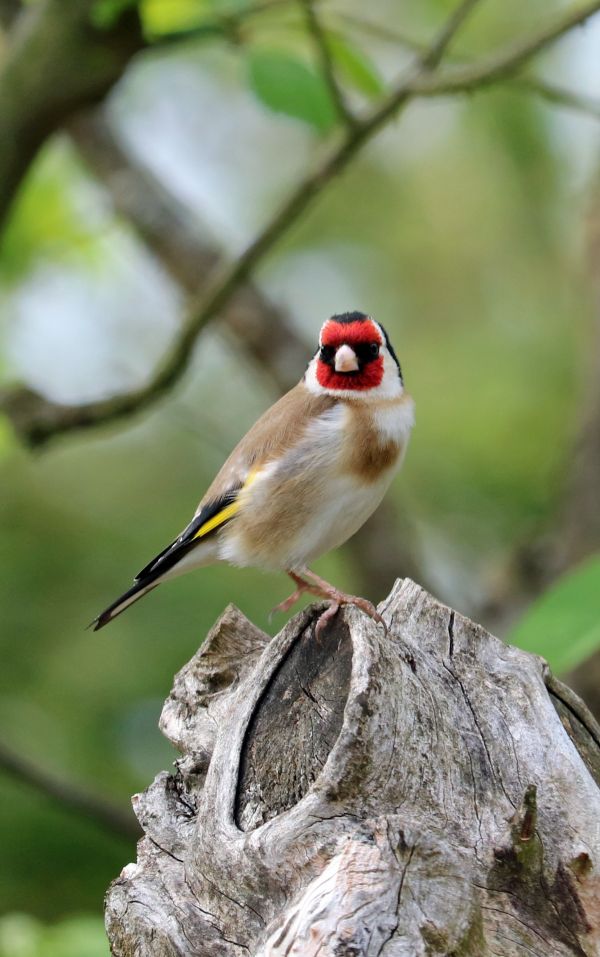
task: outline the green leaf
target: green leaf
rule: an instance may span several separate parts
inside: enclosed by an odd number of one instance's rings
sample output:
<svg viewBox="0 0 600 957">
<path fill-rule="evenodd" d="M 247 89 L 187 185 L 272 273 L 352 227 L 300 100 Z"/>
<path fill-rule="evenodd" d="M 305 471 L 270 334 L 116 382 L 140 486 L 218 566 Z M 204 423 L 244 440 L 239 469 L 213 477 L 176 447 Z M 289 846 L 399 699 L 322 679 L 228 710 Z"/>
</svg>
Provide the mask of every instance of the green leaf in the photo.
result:
<svg viewBox="0 0 600 957">
<path fill-rule="evenodd" d="M 301 61 L 288 53 L 255 49 L 250 54 L 248 63 L 250 87 L 264 105 L 274 112 L 283 114 L 308 123 L 322 133 L 329 131 L 336 123 L 336 112 L 326 85 L 322 78 Z"/>
<path fill-rule="evenodd" d="M 366 55 L 346 38 L 338 34 L 330 33 L 327 37 L 327 45 L 335 66 L 345 80 L 357 90 L 366 96 L 372 98 L 380 96 L 385 90 L 383 82 L 374 65 Z"/>
<path fill-rule="evenodd" d="M 553 671 L 560 674 L 570 670 L 586 660 L 600 645 L 600 554 L 584 563 L 561 579 L 532 606 L 508 636 L 508 641 L 526 650 L 540 655 L 547 659 Z"/>
</svg>

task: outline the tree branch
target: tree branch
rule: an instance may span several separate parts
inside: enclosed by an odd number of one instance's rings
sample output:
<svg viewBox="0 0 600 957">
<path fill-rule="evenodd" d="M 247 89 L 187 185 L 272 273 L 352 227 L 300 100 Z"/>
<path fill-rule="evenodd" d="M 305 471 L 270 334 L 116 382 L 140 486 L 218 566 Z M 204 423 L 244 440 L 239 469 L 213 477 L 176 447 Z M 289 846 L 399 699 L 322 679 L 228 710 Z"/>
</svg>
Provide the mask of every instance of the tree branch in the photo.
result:
<svg viewBox="0 0 600 957">
<path fill-rule="evenodd" d="M 0 743 L 0 769 L 53 801 L 64 809 L 78 814 L 122 839 L 137 840 L 140 836 L 140 830 L 136 823 L 132 812 L 125 810 L 106 799 L 91 793 L 68 781 L 63 780 L 47 772 Z"/>
<path fill-rule="evenodd" d="M 535 77 L 522 76 L 509 79 L 511 87 L 526 93 L 533 94 L 545 100 L 550 104 L 564 107 L 568 109 L 588 115 L 596 119 L 600 119 L 600 100 L 575 91 L 569 90 Z"/>
<path fill-rule="evenodd" d="M 0 0 L 0 27 L 5 31 L 11 28 L 13 24 L 22 10 L 22 5 L 21 0 Z"/>
<path fill-rule="evenodd" d="M 307 30 L 313 40 L 314 46 L 319 60 L 322 73 L 339 118 L 351 131 L 356 125 L 356 119 L 350 110 L 336 78 L 335 70 L 326 36 L 316 13 L 314 0 L 301 0 L 301 5 L 304 11 Z"/>
<path fill-rule="evenodd" d="M 124 395 L 76 406 L 65 406 L 49 402 L 41 397 L 39 420 L 30 415 L 35 405 L 35 394 L 29 390 L 5 390 L 0 396 L 0 404 L 21 434 L 26 434 L 30 445 L 40 445 L 57 435 L 113 422 L 143 410 L 154 403 L 174 385 L 187 369 L 197 337 L 212 318 L 223 309 L 246 281 L 252 270 L 306 210 L 331 180 L 345 169 L 364 144 L 383 127 L 392 116 L 396 115 L 411 97 L 411 82 L 413 78 L 436 67 L 468 11 L 479 1 L 464 0 L 434 41 L 428 53 L 419 59 L 411 74 L 384 103 L 349 133 L 340 146 L 332 150 L 326 160 L 303 179 L 272 219 L 234 263 L 224 268 L 216 269 L 207 291 L 189 310 L 188 318 L 170 350 L 147 385 Z"/>
<path fill-rule="evenodd" d="M 102 99 L 120 76 L 129 60 L 144 44 L 136 7 L 126 6 L 115 24 L 108 30 L 97 29 L 91 22 L 92 0 L 45 0 L 31 5 L 18 19 L 10 33 L 8 50 L 0 72 L 0 228 L 4 220 L 17 189 L 41 143 L 76 110 Z"/>
<path fill-rule="evenodd" d="M 191 296 L 200 296 L 209 278 L 219 268 L 222 257 L 201 232 L 197 221 L 190 212 L 153 174 L 130 155 L 115 136 L 103 114 L 97 110 L 79 116 L 68 124 L 68 130 L 82 158 L 93 175 L 109 193 L 114 209 L 132 226 L 146 247 L 161 263 L 176 282 Z M 295 381 L 306 360 L 307 347 L 287 315 L 253 284 L 249 282 L 240 287 L 223 309 L 220 320 L 243 344 L 245 350 L 281 392 L 286 391 Z"/>
<path fill-rule="evenodd" d="M 153 404 L 174 385 L 187 369 L 197 337 L 212 318 L 225 308 L 243 285 L 254 268 L 306 211 L 327 185 L 347 167 L 357 152 L 414 98 L 467 91 L 504 79 L 522 67 L 531 57 L 575 26 L 584 22 L 600 9 L 600 0 L 595 0 L 557 17 L 538 33 L 514 43 L 478 63 L 448 68 L 437 76 L 436 69 L 449 45 L 478 0 L 463 0 L 435 39 L 392 93 L 353 128 L 317 167 L 303 179 L 253 242 L 235 262 L 226 267 L 216 267 L 207 290 L 192 306 L 179 336 L 149 382 L 143 387 L 128 394 L 75 407 L 57 405 L 40 398 L 39 416 L 37 420 L 31 414 L 35 408 L 35 394 L 28 391 L 8 390 L 0 398 L 0 405 L 32 445 L 41 445 L 56 435 L 116 421 Z"/>
</svg>

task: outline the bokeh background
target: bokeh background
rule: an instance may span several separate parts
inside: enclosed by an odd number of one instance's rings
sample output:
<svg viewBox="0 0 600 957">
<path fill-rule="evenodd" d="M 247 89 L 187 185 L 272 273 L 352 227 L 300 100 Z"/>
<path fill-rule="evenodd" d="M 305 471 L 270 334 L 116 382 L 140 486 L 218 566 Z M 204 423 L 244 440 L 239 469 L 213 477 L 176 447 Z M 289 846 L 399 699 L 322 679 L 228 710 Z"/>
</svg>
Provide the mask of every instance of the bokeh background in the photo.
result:
<svg viewBox="0 0 600 957">
<path fill-rule="evenodd" d="M 64 0 L 1 0 L 0 137 L 30 108 L 29 88 L 15 79 L 15 57 L 24 71 L 50 69 L 68 18 L 85 12 L 98 49 L 120 40 L 122 62 L 105 90 L 80 97 L 77 113 L 48 124 L 19 184 L 0 183 L 10 200 L 0 235 L 0 415 L 2 651 L 0 721 L 0 951 L 2 957 L 106 957 L 101 898 L 109 882 L 135 854 L 135 822 L 128 815 L 129 798 L 176 758 L 156 727 L 174 673 L 189 659 L 227 602 L 235 602 L 256 624 L 274 634 L 284 621 L 268 621 L 268 610 L 290 592 L 285 577 L 219 566 L 167 584 L 96 636 L 84 627 L 185 524 L 223 458 L 260 413 L 301 375 L 325 316 L 361 308 L 387 326 L 417 405 L 417 422 L 405 466 L 382 510 L 353 542 L 315 567 L 343 587 L 381 600 L 396 576 L 411 575 L 461 611 L 546 658 L 597 709 L 600 633 L 600 304 L 600 15 L 542 52 L 520 77 L 470 94 L 416 100 L 373 139 L 259 263 L 248 287 L 198 335 L 190 366 L 173 386 L 137 414 L 43 441 L 32 423 L 41 399 L 76 406 L 140 389 L 151 379 L 218 265 L 239 256 L 297 182 L 344 135 L 303 5 L 291 0 Z M 320 0 L 315 6 L 347 104 L 361 116 L 392 86 L 453 6 L 445 0 Z M 481 2 L 451 48 L 450 64 L 483 57 L 571 9 L 563 1 Z M 84 34 L 60 66 L 75 90 L 92 63 Z M 40 16 L 47 17 L 44 56 L 22 40 Z"/>
</svg>

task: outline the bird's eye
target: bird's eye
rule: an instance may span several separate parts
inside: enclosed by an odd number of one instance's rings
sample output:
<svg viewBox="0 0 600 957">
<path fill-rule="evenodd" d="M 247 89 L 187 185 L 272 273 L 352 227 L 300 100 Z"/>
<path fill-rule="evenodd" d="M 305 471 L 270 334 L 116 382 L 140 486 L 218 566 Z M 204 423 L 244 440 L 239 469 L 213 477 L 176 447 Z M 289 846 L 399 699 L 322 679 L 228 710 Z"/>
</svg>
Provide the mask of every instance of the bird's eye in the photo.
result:
<svg viewBox="0 0 600 957">
<path fill-rule="evenodd" d="M 379 355 L 380 347 L 378 343 L 371 343 L 369 346 L 369 350 L 370 354 L 373 358 L 377 357 Z"/>
<path fill-rule="evenodd" d="M 335 354 L 335 350 L 333 346 L 325 345 L 326 346 L 321 346 L 319 355 L 321 360 L 326 363 L 330 363 L 333 359 Z"/>
</svg>

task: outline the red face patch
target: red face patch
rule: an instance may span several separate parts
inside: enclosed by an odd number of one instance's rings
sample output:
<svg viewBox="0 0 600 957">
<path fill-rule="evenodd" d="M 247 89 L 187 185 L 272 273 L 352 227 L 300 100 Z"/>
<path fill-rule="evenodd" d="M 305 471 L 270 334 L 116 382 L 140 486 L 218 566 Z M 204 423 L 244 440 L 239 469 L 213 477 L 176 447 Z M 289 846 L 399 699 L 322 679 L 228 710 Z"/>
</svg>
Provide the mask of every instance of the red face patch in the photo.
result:
<svg viewBox="0 0 600 957">
<path fill-rule="evenodd" d="M 317 380 L 321 386 L 328 389 L 351 390 L 362 391 L 380 386 L 383 376 L 383 357 L 379 356 L 357 372 L 339 373 L 328 364 L 318 358 L 316 372 Z"/>
<path fill-rule="evenodd" d="M 346 373 L 336 372 L 334 366 L 320 358 L 317 359 L 316 374 L 317 380 L 322 387 L 327 389 L 365 391 L 379 386 L 383 378 L 383 359 L 381 355 L 361 363 L 359 370 Z M 321 345 L 335 350 L 345 344 L 355 349 L 360 357 L 366 345 L 373 343 L 382 345 L 382 337 L 376 325 L 370 320 L 343 323 L 330 320 L 325 325 L 321 334 Z"/>
</svg>

